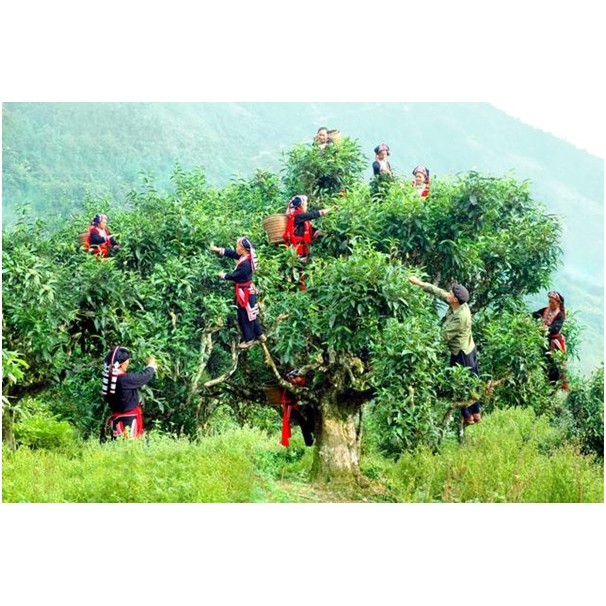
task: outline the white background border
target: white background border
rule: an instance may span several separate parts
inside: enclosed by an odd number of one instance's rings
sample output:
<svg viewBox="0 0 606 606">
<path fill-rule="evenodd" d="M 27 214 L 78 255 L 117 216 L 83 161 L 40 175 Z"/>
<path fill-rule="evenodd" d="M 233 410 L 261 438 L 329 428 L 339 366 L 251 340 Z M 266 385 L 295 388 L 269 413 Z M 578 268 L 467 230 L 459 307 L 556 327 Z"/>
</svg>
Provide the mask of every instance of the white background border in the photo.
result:
<svg viewBox="0 0 606 606">
<path fill-rule="evenodd" d="M 0 101 L 489 101 L 524 118 L 522 100 L 564 119 L 561 125 L 534 124 L 604 156 L 603 31 L 594 1 L 537 3 L 515 0 L 499 4 L 476 1 L 407 3 L 384 0 L 380 3 L 282 2 L 235 2 L 207 5 L 197 2 L 34 2 L 4 3 L 0 20 Z M 377 604 L 387 600 L 415 604 L 588 604 L 601 594 L 605 512 L 602 505 L 253 505 L 1 505 L 2 595 L 17 605 L 59 602 L 69 604 L 183 603 L 232 604 L 251 601 L 267 604 Z M 597 144 L 584 138 L 587 127 L 599 134 Z"/>
</svg>

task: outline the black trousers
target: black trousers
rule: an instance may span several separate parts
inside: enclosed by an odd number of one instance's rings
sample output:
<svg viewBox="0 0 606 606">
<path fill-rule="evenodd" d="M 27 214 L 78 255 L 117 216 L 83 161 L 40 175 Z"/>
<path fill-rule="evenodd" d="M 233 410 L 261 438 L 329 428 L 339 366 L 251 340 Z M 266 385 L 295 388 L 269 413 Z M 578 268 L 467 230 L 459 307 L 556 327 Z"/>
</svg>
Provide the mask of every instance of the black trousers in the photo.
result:
<svg viewBox="0 0 606 606">
<path fill-rule="evenodd" d="M 263 330 L 258 317 L 252 322 L 248 319 L 248 315 L 246 309 L 237 306 L 237 314 L 238 322 L 243 338 L 246 342 L 254 340 L 263 334 Z M 257 301 L 253 301 L 252 295 L 250 299 L 251 307 Z"/>
<path fill-rule="evenodd" d="M 470 353 L 466 354 L 461 350 L 455 355 L 451 353 L 450 366 L 463 366 L 470 369 L 470 371 L 474 376 L 479 377 L 478 359 L 476 346 Z M 480 413 L 481 408 L 478 401 L 460 411 L 464 417 L 468 417 L 475 413 L 475 414 Z"/>
<path fill-rule="evenodd" d="M 290 418 L 291 422 L 300 426 L 306 446 L 312 446 L 314 441 L 313 433 L 315 430 L 315 414 L 313 410 L 310 406 L 305 406 L 298 409 L 292 409 Z"/>
</svg>

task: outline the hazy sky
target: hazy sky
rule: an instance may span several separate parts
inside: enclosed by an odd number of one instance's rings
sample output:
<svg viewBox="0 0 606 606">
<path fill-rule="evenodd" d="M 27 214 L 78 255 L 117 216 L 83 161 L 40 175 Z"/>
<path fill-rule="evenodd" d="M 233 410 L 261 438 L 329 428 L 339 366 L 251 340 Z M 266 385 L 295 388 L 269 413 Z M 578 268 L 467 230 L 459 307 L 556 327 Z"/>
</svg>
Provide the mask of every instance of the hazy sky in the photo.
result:
<svg viewBox="0 0 606 606">
<path fill-rule="evenodd" d="M 510 101 L 500 101 L 492 104 L 498 108 L 530 125 L 550 133 L 576 146 L 602 158 L 606 157 L 605 149 L 606 145 L 603 126 L 604 120 L 603 115 L 604 111 L 603 107 L 598 107 L 598 100 L 594 99 L 581 101 L 574 107 L 565 102 L 555 103 L 536 102 L 531 99 L 517 99 Z"/>
<path fill-rule="evenodd" d="M 202 22 L 194 1 L 174 0 L 169 13 L 163 4 L 148 3 L 143 17 L 136 3 L 106 0 L 98 11 L 94 3 L 73 11 L 73 3 L 63 0 L 48 3 L 26 0 L 5 4 L 0 22 L 0 101 L 310 101 L 486 101 L 529 124 L 550 132 L 604 159 L 605 155 L 603 72 L 604 39 L 600 19 L 592 18 L 594 3 L 586 0 L 571 2 L 532 3 L 525 0 L 491 3 L 478 0 L 427 0 L 419 7 L 385 0 L 379 6 L 343 7 L 325 1 L 307 0 L 304 10 L 295 7 L 291 13 L 282 2 L 232 0 L 227 9 L 217 2 L 205 7 Z M 30 19 L 34 5 L 37 19 Z"/>
</svg>

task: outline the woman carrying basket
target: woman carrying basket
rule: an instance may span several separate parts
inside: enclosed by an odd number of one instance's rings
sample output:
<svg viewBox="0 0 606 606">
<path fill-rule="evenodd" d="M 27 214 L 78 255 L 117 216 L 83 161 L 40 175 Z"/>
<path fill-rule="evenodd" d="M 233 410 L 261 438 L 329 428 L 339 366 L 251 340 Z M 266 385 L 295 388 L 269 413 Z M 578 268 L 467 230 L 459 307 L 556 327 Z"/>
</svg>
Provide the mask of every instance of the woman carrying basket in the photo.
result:
<svg viewBox="0 0 606 606">
<path fill-rule="evenodd" d="M 319 231 L 311 223 L 312 220 L 323 216 L 331 210 L 330 208 L 307 212 L 308 204 L 308 198 L 304 195 L 296 195 L 290 200 L 286 210 L 287 220 L 287 224 L 283 236 L 284 241 L 289 245 L 294 247 L 301 260 L 307 262 L 310 252 L 310 247 L 313 239 L 319 235 Z"/>
<path fill-rule="evenodd" d="M 296 195 L 290 200 L 286 210 L 287 220 L 287 224 L 282 237 L 287 246 L 295 248 L 296 253 L 302 263 L 307 263 L 309 260 L 310 249 L 313 239 L 321 234 L 311 223 L 312 220 L 323 216 L 331 210 L 330 208 L 307 212 L 308 198 L 304 195 Z M 305 277 L 302 273 L 300 279 L 300 290 L 306 291 Z"/>
</svg>

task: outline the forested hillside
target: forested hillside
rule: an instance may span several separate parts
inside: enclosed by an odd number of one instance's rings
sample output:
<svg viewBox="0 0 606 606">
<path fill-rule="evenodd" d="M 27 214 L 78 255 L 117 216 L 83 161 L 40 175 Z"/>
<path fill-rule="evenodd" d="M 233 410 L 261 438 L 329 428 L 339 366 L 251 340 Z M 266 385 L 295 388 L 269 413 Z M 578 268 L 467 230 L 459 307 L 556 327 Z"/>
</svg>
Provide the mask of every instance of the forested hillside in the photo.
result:
<svg viewBox="0 0 606 606">
<path fill-rule="evenodd" d="M 62 216 L 81 207 L 86 195 L 105 195 L 120 205 L 126 202 L 128 192 L 142 182 L 142 173 L 153 180 L 160 189 L 167 188 L 176 163 L 185 168 L 202 167 L 210 185 L 223 186 L 233 177 L 250 175 L 257 169 L 279 170 L 283 152 L 299 141 L 310 140 L 320 124 L 335 127 L 359 141 L 367 162 L 364 176 L 369 177 L 374 147 L 382 140 L 391 146 L 391 164 L 398 174 L 408 177 L 413 166 L 420 163 L 429 166 L 435 179 L 471 170 L 498 176 L 509 173 L 519 180 L 529 179 L 531 195 L 544 202 L 550 211 L 564 218 L 561 244 L 564 253 L 562 265 L 554 276 L 553 285 L 566 295 L 567 302 L 584 329 L 579 366 L 588 372 L 603 360 L 603 161 L 549 135 L 526 126 L 487 104 L 459 103 L 171 103 L 9 103 L 3 105 L 3 225 L 14 222 L 19 207 L 25 202 L 48 222 L 57 213 Z M 543 295 L 531 299 L 533 305 L 543 305 Z"/>
</svg>

